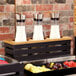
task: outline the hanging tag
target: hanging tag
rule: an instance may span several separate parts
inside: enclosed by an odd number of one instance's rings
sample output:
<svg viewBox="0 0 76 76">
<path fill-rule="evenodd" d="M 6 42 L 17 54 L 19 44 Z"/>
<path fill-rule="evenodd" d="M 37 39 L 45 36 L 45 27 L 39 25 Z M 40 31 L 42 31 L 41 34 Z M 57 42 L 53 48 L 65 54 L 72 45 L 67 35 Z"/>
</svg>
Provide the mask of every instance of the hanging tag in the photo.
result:
<svg viewBox="0 0 76 76">
<path fill-rule="evenodd" d="M 19 20 L 20 20 L 20 15 L 18 14 L 16 14 L 16 19 Z"/>
<path fill-rule="evenodd" d="M 21 20 L 25 20 L 26 16 L 25 15 L 21 15 Z"/>
<path fill-rule="evenodd" d="M 16 26 L 16 33 L 15 42 L 22 42 L 27 41 L 26 38 L 25 26 Z"/>
<path fill-rule="evenodd" d="M 16 14 L 16 18 L 17 22 L 18 22 L 22 21 L 20 19 L 20 14 Z"/>
</svg>

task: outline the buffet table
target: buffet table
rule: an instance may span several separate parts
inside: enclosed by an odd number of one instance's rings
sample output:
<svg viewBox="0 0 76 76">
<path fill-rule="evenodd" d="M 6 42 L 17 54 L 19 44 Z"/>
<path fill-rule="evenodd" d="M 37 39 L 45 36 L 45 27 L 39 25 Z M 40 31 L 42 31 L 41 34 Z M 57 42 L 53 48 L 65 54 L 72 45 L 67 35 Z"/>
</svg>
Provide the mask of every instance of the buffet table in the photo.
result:
<svg viewBox="0 0 76 76">
<path fill-rule="evenodd" d="M 40 60 L 42 61 L 38 63 L 38 64 L 42 62 L 60 62 L 68 60 L 75 60 L 76 58 L 75 56 L 71 56 L 70 51 L 71 45 L 70 47 L 71 43 L 71 37 L 63 37 L 59 39 L 50 39 L 48 38 L 44 40 L 36 40 L 38 41 L 31 40 L 24 42 L 16 42 L 12 40 L 4 40 L 4 43 L 6 56 L 9 56 L 19 61 L 20 63 L 21 61 L 24 65 L 25 67 L 26 63 L 27 63 L 35 61 L 36 65 L 37 63 L 37 61 Z M 69 69 L 65 69 L 53 71 L 44 72 L 35 74 L 31 73 L 28 71 L 28 73 L 25 69 L 25 75 L 28 76 L 45 76 L 55 74 L 55 75 L 57 74 L 59 76 L 65 76 L 67 75 L 76 73 L 76 68 L 67 68 Z"/>
</svg>

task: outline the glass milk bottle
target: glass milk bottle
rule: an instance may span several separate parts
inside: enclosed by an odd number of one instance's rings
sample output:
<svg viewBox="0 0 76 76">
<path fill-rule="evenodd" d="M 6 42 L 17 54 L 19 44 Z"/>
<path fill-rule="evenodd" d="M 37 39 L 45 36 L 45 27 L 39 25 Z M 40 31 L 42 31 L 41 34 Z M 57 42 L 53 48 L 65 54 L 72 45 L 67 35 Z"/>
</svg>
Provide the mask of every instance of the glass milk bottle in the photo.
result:
<svg viewBox="0 0 76 76">
<path fill-rule="evenodd" d="M 50 19 L 54 22 L 51 24 L 50 35 L 50 39 L 56 39 L 60 38 L 60 34 L 59 23 L 59 12 L 55 12 L 57 13 L 52 14 L 52 18 Z M 54 16 L 53 17 L 53 15 L 54 15 Z"/>
<path fill-rule="evenodd" d="M 23 42 L 27 41 L 26 36 L 25 23 L 25 15 L 21 15 L 21 17 L 20 22 L 21 20 L 20 26 L 16 26 L 16 35 L 15 42 Z"/>
<path fill-rule="evenodd" d="M 34 40 L 44 40 L 43 31 L 42 23 L 43 17 L 44 16 L 40 13 L 34 16 L 35 17 L 34 20 L 36 17 L 36 24 L 34 26 L 33 39 Z"/>
</svg>

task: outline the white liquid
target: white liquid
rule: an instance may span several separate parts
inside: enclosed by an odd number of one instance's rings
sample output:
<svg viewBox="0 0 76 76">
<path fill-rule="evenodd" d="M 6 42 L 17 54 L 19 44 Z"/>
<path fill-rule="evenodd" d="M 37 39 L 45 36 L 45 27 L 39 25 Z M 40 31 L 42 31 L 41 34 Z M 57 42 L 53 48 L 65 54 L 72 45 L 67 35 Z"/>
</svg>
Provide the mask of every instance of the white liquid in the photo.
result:
<svg viewBox="0 0 76 76">
<path fill-rule="evenodd" d="M 51 25 L 50 35 L 50 39 L 53 39 L 60 38 L 60 34 L 59 25 Z"/>
<path fill-rule="evenodd" d="M 25 26 L 16 26 L 16 33 L 15 42 L 22 42 L 27 41 L 26 38 Z"/>
<path fill-rule="evenodd" d="M 43 28 L 42 25 L 35 25 L 34 28 L 33 36 L 33 40 L 44 40 L 43 32 Z"/>
</svg>

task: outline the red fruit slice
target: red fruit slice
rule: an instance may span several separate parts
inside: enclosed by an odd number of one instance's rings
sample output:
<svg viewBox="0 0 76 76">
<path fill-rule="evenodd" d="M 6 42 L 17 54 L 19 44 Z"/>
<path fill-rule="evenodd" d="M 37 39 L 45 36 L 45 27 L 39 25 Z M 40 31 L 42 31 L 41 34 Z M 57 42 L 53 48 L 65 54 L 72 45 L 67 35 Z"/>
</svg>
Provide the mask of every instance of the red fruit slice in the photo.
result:
<svg viewBox="0 0 76 76">
<path fill-rule="evenodd" d="M 74 64 L 75 62 L 74 61 L 70 61 L 70 63 Z"/>
<path fill-rule="evenodd" d="M 74 63 L 73 67 L 76 67 L 76 63 Z"/>
<path fill-rule="evenodd" d="M 70 61 L 69 63 L 69 67 L 74 67 L 75 62 L 74 61 Z"/>
<path fill-rule="evenodd" d="M 69 63 L 70 62 L 66 61 L 62 64 L 68 65 Z"/>
<path fill-rule="evenodd" d="M 70 62 L 66 61 L 63 63 L 69 67 L 76 67 L 76 63 L 73 61 L 68 61 Z"/>
</svg>

